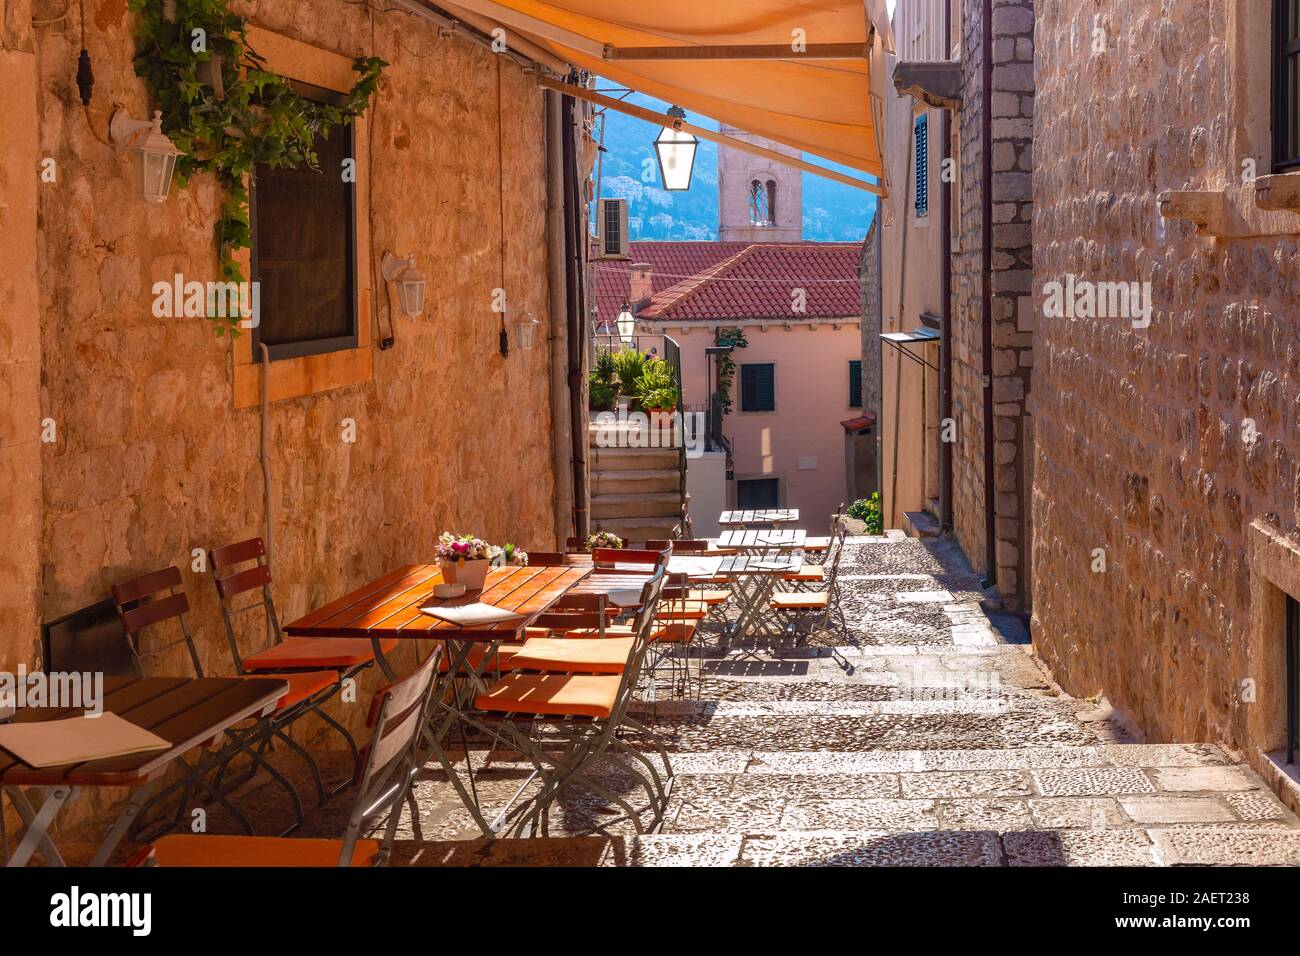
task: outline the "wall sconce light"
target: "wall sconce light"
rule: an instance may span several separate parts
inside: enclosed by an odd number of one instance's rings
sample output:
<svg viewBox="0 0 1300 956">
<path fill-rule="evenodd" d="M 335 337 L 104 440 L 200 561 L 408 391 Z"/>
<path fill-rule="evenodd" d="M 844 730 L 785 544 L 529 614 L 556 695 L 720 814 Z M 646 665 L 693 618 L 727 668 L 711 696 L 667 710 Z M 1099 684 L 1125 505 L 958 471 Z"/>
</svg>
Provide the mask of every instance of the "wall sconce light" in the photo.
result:
<svg viewBox="0 0 1300 956">
<path fill-rule="evenodd" d="M 109 132 L 111 141 L 120 149 L 127 149 L 136 154 L 137 189 L 144 201 L 162 203 L 167 199 L 177 158 L 181 153 L 161 130 L 162 111 L 154 111 L 152 121 L 133 120 L 120 106 L 112 116 Z"/>
<path fill-rule="evenodd" d="M 625 301 L 617 318 L 616 323 L 619 335 L 625 345 L 631 347 L 635 333 L 635 318 L 629 304 Z"/>
<path fill-rule="evenodd" d="M 531 350 L 535 347 L 537 331 L 540 323 L 531 313 L 527 313 L 516 325 L 516 344 L 522 350 Z"/>
<path fill-rule="evenodd" d="M 408 317 L 414 318 L 422 314 L 426 281 L 425 275 L 416 268 L 413 254 L 401 259 L 390 252 L 385 252 L 381 262 L 381 272 L 385 280 L 396 284 L 401 311 Z"/>
</svg>

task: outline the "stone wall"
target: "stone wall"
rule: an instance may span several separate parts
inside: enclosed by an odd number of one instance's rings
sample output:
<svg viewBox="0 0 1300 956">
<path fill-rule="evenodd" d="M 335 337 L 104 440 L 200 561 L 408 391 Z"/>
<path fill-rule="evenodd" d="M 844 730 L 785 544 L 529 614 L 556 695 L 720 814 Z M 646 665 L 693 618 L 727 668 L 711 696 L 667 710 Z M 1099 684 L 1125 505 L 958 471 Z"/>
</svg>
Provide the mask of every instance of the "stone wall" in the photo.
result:
<svg viewBox="0 0 1300 956">
<path fill-rule="evenodd" d="M 984 309 L 983 291 L 986 269 L 991 281 L 992 347 L 990 384 L 993 399 L 995 579 L 1007 609 L 1020 610 L 1026 606 L 1025 568 L 1027 532 L 1023 522 L 1027 484 L 1025 449 L 1032 434 L 1026 411 L 1032 355 L 1032 322 L 1028 296 L 1032 283 L 1031 214 L 1032 133 L 1034 109 L 1034 0 L 993 0 L 991 24 L 984 24 L 983 0 L 965 0 L 962 22 L 963 103 L 957 114 L 959 168 L 953 215 L 957 217 L 952 257 L 953 265 L 953 414 L 958 428 L 953 459 L 954 532 L 972 564 L 988 574 L 987 547 L 984 379 L 986 374 L 983 337 Z M 983 127 L 986 96 L 991 96 L 992 124 L 991 150 L 992 244 L 987 265 L 984 253 L 985 204 Z M 992 30 L 992 81 L 985 89 L 985 28 Z"/>
<path fill-rule="evenodd" d="M 542 91 L 514 62 L 410 15 L 339 1 L 256 0 L 242 7 L 259 26 L 348 56 L 374 53 L 391 63 L 368 119 L 370 216 L 376 299 L 386 309 L 378 262 L 384 250 L 415 253 L 428 281 L 424 317 L 395 317 L 396 346 L 374 351 L 372 380 L 271 405 L 275 596 L 285 622 L 401 564 L 430 560 L 435 536 L 448 527 L 534 548 L 553 548 L 550 367 Z M 204 319 L 154 319 L 150 286 L 178 271 L 201 281 L 217 276 L 211 225 L 221 198 L 210 177 L 198 176 L 161 206 L 144 203 L 134 193 L 128 160 L 106 142 L 111 103 L 122 102 L 135 117 L 153 109 L 132 69 L 133 22 L 124 0 L 86 0 L 87 38 L 97 80 L 93 102 L 83 111 L 73 81 L 79 44 L 75 17 L 35 31 L 40 154 L 57 160 L 58 182 L 39 186 L 40 231 L 34 258 L 39 289 L 40 415 L 57 423 L 57 442 L 41 446 L 42 502 L 39 530 L 39 606 L 11 613 L 7 580 L 3 621 L 25 624 L 0 630 L 0 659 L 38 664 L 39 636 L 33 625 L 105 597 L 114 582 L 175 563 L 195 607 L 190 619 L 210 673 L 232 673 L 210 575 L 192 570 L 192 552 L 263 533 L 258 410 L 233 407 L 231 345 L 213 335 Z M 499 356 L 492 290 L 504 283 L 514 315 L 531 312 L 542 321 L 535 350 Z M 39 434 L 36 418 L 11 422 L 17 433 L 0 436 L 0 448 Z M 363 716 L 374 674 L 344 717 L 355 724 Z M 5 553 L 32 546 L 19 520 Z M 36 340 L 5 314 L 22 347 Z M 344 441 L 345 419 L 355 422 L 355 442 Z M 500 116 L 504 178 L 497 179 Z M 502 202 L 506 247 L 501 262 Z"/>
<path fill-rule="evenodd" d="M 1269 4 L 1203 0 L 1172 5 L 1156 0 L 1039 0 L 1034 199 L 1035 282 L 1040 311 L 1043 287 L 1071 276 L 1094 282 L 1150 282 L 1153 313 L 1146 329 L 1122 317 L 1039 319 L 1034 400 L 1037 452 L 1034 481 L 1034 642 L 1065 689 L 1078 696 L 1101 692 L 1132 715 L 1153 740 L 1216 741 L 1245 746 L 1245 711 L 1279 704 L 1239 693 L 1244 680 L 1279 687 L 1278 675 L 1251 672 L 1244 653 L 1253 603 L 1247 527 L 1256 519 L 1293 543 L 1297 538 L 1297 428 L 1300 424 L 1300 349 L 1296 347 L 1297 229 L 1255 239 L 1201 237 L 1190 222 L 1161 219 L 1155 196 L 1165 189 L 1240 189 L 1242 162 L 1249 157 L 1268 170 L 1267 132 L 1251 141 L 1251 122 L 1269 114 L 1268 88 L 1236 89 L 1254 61 L 1267 56 Z M 1260 42 L 1233 44 L 1251 30 Z M 1269 635 L 1275 653 L 1281 628 Z"/>
</svg>

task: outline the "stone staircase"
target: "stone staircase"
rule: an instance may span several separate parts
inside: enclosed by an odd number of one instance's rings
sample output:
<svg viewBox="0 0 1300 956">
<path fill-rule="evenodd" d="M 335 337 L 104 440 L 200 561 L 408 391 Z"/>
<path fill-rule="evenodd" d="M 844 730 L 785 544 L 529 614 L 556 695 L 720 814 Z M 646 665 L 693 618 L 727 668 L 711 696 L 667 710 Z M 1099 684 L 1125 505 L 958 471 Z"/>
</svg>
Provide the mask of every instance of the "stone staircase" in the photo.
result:
<svg viewBox="0 0 1300 956">
<path fill-rule="evenodd" d="M 597 437 L 602 431 L 592 424 L 589 435 L 589 458 L 592 487 L 590 520 L 592 529 L 611 532 L 637 543 L 653 539 L 667 539 L 681 519 L 682 507 L 678 449 L 669 447 L 610 447 Z M 603 441 L 608 443 L 611 435 L 631 436 L 637 434 L 635 428 L 620 425 L 603 427 Z"/>
</svg>

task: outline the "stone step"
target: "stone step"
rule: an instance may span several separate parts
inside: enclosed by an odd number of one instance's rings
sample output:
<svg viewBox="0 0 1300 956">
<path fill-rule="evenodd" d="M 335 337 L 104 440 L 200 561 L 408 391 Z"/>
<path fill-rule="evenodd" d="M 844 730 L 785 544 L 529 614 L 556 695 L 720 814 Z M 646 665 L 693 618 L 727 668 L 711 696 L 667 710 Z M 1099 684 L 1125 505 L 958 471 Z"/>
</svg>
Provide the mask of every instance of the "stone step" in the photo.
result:
<svg viewBox="0 0 1300 956">
<path fill-rule="evenodd" d="M 611 520 L 657 517 L 671 517 L 675 519 L 680 516 L 682 504 L 680 495 L 675 491 L 641 494 L 596 494 L 591 497 L 591 517 L 593 522 L 600 522 L 604 527 Z"/>
<path fill-rule="evenodd" d="M 589 452 L 590 466 L 593 472 L 606 472 L 624 470 L 676 469 L 679 465 L 679 453 L 674 449 L 599 447 L 592 446 Z"/>
<path fill-rule="evenodd" d="M 680 492 L 680 471 L 674 467 L 661 469 L 623 469 L 608 471 L 597 471 L 593 473 L 593 491 L 596 496 L 627 494 L 670 493 L 678 496 Z"/>
</svg>

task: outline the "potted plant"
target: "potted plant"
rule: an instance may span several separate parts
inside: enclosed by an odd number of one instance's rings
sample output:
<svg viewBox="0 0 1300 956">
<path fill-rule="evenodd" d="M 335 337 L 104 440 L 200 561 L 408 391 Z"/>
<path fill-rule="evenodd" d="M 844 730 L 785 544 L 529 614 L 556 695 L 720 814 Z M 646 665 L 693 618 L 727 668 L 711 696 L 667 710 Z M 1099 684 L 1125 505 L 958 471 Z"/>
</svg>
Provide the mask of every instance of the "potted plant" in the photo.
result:
<svg viewBox="0 0 1300 956">
<path fill-rule="evenodd" d="M 587 536 L 585 543 L 585 551 L 590 552 L 598 548 L 607 549 L 623 549 L 624 541 L 617 535 L 610 532 L 599 531 Z"/>
<path fill-rule="evenodd" d="M 482 590 L 489 567 L 502 553 L 501 549 L 473 536 L 459 536 L 445 531 L 439 538 L 435 551 L 435 556 L 445 583 L 463 583 L 467 590 Z"/>
<path fill-rule="evenodd" d="M 506 566 L 527 566 L 529 562 L 529 558 L 527 552 L 511 543 L 507 543 L 501 549 L 501 557 L 502 563 Z"/>
<path fill-rule="evenodd" d="M 647 356 L 639 351 L 625 348 L 612 356 L 612 361 L 616 370 L 622 394 L 631 398 L 635 398 L 637 391 L 637 383 L 647 366 Z"/>
<path fill-rule="evenodd" d="M 594 370 L 589 381 L 589 410 L 599 412 L 613 410 L 617 403 L 618 390 L 616 384 L 598 379 Z"/>
</svg>

